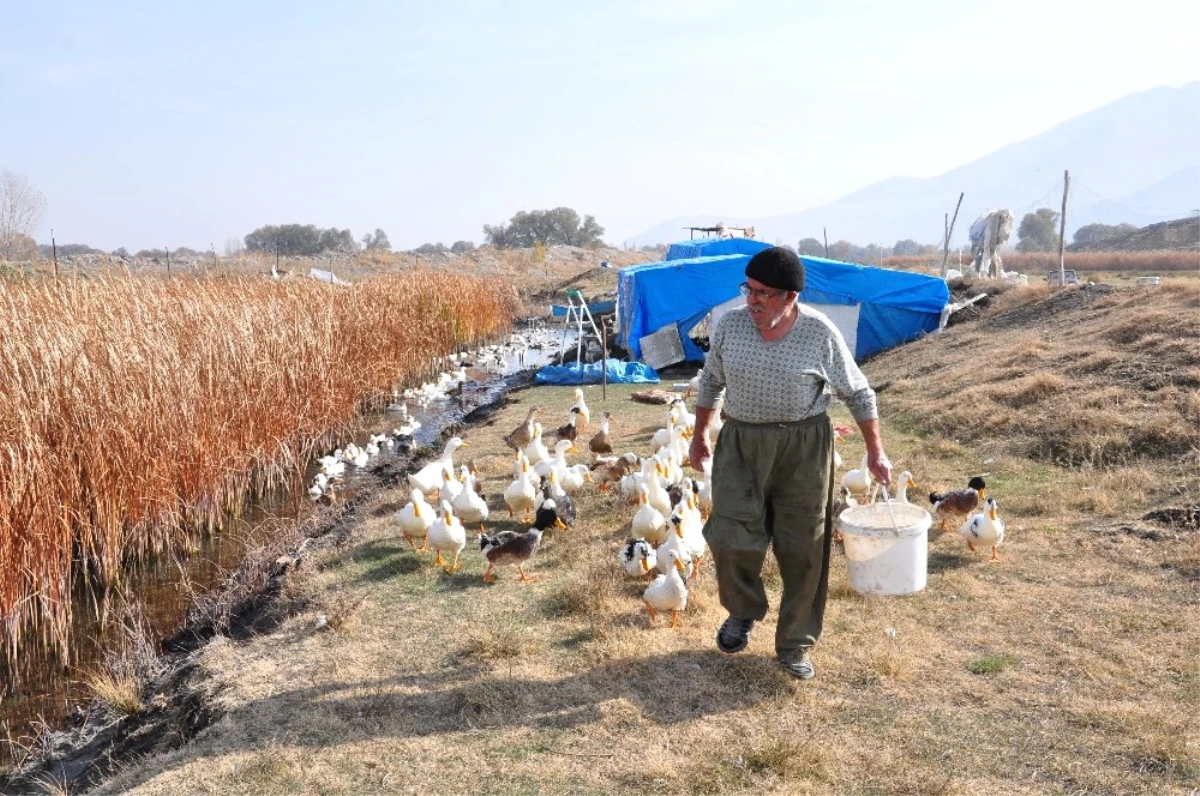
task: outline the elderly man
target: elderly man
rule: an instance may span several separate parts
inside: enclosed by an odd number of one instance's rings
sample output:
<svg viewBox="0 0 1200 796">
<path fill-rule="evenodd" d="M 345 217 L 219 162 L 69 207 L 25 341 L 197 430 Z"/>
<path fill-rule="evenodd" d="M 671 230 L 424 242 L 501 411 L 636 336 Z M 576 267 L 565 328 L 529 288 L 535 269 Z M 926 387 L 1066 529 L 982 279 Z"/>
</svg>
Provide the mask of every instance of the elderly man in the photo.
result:
<svg viewBox="0 0 1200 796">
<path fill-rule="evenodd" d="M 712 458 L 713 510 L 703 532 L 713 552 L 721 603 L 730 614 L 717 633 L 716 643 L 723 652 L 736 653 L 746 648 L 753 625 L 764 618 L 769 606 L 760 574 L 768 546 L 772 546 L 784 585 L 774 646 L 786 672 L 802 680 L 815 676 L 809 652 L 820 636 L 826 599 L 832 534 L 833 428 L 826 411 L 832 390 L 849 406 L 867 445 L 869 470 L 881 483 L 890 484 L 891 465 L 885 454 L 879 430 L 875 396 L 837 328 L 825 315 L 797 302 L 806 275 L 799 257 L 787 248 L 775 247 L 758 252 L 748 263 L 741 289 L 748 306 L 728 312 L 714 331 L 699 387 L 690 461 L 697 470 Z M 723 390 L 727 420 L 719 435 L 715 458 L 706 433 Z"/>
</svg>

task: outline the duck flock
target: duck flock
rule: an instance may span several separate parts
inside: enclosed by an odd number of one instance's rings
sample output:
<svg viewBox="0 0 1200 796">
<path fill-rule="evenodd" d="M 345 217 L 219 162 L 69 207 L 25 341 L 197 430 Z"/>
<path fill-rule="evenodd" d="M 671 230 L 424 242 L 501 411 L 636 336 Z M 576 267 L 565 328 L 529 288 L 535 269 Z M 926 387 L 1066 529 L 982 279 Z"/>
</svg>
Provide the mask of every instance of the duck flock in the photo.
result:
<svg viewBox="0 0 1200 796">
<path fill-rule="evenodd" d="M 589 486 L 630 506 L 630 536 L 615 552 L 615 563 L 628 577 L 648 579 L 641 599 L 653 623 L 660 614 L 670 614 L 670 627 L 678 627 L 680 612 L 686 610 L 689 586 L 699 577 L 701 564 L 708 551 L 702 530 L 712 506 L 711 471 L 685 473 L 696 419 L 681 398 L 666 407 L 663 425 L 652 434 L 648 450 L 618 452 L 614 444 L 612 413 L 604 412 L 594 419 L 582 389 L 576 388 L 564 423 L 548 431 L 538 419 L 543 407 L 530 406 L 522 422 L 502 438 L 513 454 L 511 480 L 489 505 L 473 463 L 456 463 L 455 456 L 468 443 L 458 436 L 450 438 L 439 456 L 407 477 L 410 499 L 396 515 L 400 533 L 414 550 L 433 553 L 436 564 L 456 573 L 471 530 L 487 566 L 483 580 L 494 583 L 497 567 L 513 566 L 522 582 L 534 581 L 525 568 L 536 553 L 547 530 L 572 528 L 577 518 L 575 496 Z M 986 483 L 976 475 L 966 488 L 928 496 L 944 531 L 955 520 L 970 549 L 991 546 L 993 561 L 1005 532 L 995 499 L 986 497 Z M 311 493 L 342 474 L 347 463 L 360 468 L 383 448 L 407 442 L 420 425 L 400 403 L 401 423 L 391 435 L 374 435 L 363 449 L 352 445 L 320 459 L 321 467 Z M 865 454 L 860 466 L 842 475 L 835 512 L 880 498 L 908 502 L 908 490 L 917 487 L 907 470 L 894 479 L 894 497 L 872 480 Z M 488 534 L 486 523 L 496 510 L 529 526 L 525 531 L 504 530 Z M 401 396 L 409 401 L 436 394 L 434 386 L 425 385 Z M 441 391 L 457 383 L 460 370 L 437 382 Z M 850 427 L 837 427 L 834 438 L 839 443 L 854 432 Z M 718 411 L 709 427 L 715 440 L 723 422 Z M 572 462 L 585 445 L 591 461 Z M 484 353 L 502 362 L 511 354 L 507 351 Z M 842 463 L 835 444 L 835 468 Z M 522 338 L 509 346 L 529 346 Z"/>
<path fill-rule="evenodd" d="M 373 458 L 381 453 L 398 449 L 403 452 L 410 452 L 420 447 L 414 435 L 422 423 L 409 413 L 409 403 L 422 410 L 439 401 L 448 401 L 477 375 L 483 373 L 494 376 L 506 375 L 514 361 L 519 369 L 524 369 L 532 351 L 548 352 L 557 349 L 560 342 L 546 326 L 533 326 L 524 332 L 511 334 L 505 343 L 481 346 L 472 352 L 452 353 L 434 363 L 441 369 L 436 377 L 415 387 L 394 391 L 388 409 L 397 412 L 398 423 L 390 433 L 372 433 L 365 444 L 360 446 L 353 442 L 317 459 L 318 468 L 308 488 L 308 494 L 316 501 L 329 504 L 337 488 L 345 483 L 347 464 L 358 469 L 367 467 Z"/>
<path fill-rule="evenodd" d="M 512 478 L 501 494 L 502 511 L 531 525 L 524 533 L 508 530 L 488 535 L 485 524 L 492 510 L 479 487 L 478 474 L 467 464 L 456 464 L 454 454 L 467 443 L 457 436 L 448 440 L 441 455 L 407 478 L 411 497 L 397 515 L 401 534 L 416 551 L 433 551 L 437 563 L 453 573 L 467 544 L 468 527 L 478 529 L 478 546 L 488 565 L 483 579 L 494 582 L 496 566 L 514 566 L 521 581 L 533 581 L 524 568 L 537 551 L 546 530 L 572 528 L 577 518 L 575 496 L 590 483 L 598 492 L 619 495 L 631 508 L 631 536 L 616 553 L 617 562 L 627 575 L 649 579 L 642 601 L 652 618 L 669 611 L 673 627 L 687 604 L 688 582 L 698 577 L 707 548 L 702 531 L 711 503 L 708 472 L 698 479 L 684 474 L 695 419 L 682 400 L 672 403 L 665 413 L 665 424 L 652 435 L 649 454 L 616 453 L 612 432 L 613 416 L 607 411 L 594 420 L 582 389 L 576 388 L 564 423 L 548 433 L 538 418 L 543 408 L 530 406 L 523 421 L 502 439 L 512 452 Z M 571 463 L 585 444 L 592 461 Z"/>
</svg>

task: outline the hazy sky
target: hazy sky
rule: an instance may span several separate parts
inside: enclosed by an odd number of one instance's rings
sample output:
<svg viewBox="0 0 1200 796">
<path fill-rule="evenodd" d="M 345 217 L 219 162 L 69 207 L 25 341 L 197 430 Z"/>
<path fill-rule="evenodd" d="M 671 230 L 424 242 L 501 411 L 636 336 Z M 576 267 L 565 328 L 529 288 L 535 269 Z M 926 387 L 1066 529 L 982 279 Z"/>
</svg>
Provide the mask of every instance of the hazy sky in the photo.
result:
<svg viewBox="0 0 1200 796">
<path fill-rule="evenodd" d="M 266 223 L 307 223 L 351 229 L 356 237 L 381 226 L 397 248 L 481 238 L 481 225 L 506 221 L 517 211 L 566 205 L 595 216 L 616 244 L 669 218 L 692 213 L 758 216 L 804 210 L 890 176 L 932 177 L 1138 90 L 1200 78 L 1200 3 L 1147 1 L 1114 3 L 1006 2 L 723 2 L 716 0 L 497 2 L 155 2 L 4 0 L 0 39 L 0 167 L 29 177 L 46 195 L 50 210 L 36 237 L 98 246 L 218 248 Z"/>
</svg>

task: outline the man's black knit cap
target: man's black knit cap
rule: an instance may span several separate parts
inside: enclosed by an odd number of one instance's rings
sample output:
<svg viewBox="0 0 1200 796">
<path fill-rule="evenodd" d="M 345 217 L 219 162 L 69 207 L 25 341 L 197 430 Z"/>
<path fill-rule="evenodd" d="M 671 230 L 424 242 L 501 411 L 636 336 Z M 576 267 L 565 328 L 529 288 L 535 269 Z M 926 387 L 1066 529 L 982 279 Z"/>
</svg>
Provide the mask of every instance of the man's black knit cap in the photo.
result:
<svg viewBox="0 0 1200 796">
<path fill-rule="evenodd" d="M 776 246 L 760 251 L 752 257 L 746 267 L 745 276 L 756 280 L 766 286 L 786 290 L 799 292 L 803 290 L 805 281 L 805 269 L 798 255 L 788 248 Z"/>
</svg>

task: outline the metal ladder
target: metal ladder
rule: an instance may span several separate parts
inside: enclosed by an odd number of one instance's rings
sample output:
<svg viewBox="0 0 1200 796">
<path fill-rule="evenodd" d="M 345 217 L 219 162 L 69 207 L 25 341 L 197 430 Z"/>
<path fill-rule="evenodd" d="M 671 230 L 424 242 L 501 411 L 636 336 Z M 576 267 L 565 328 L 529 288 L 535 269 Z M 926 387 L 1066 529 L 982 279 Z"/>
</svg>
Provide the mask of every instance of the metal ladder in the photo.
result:
<svg viewBox="0 0 1200 796">
<path fill-rule="evenodd" d="M 576 367 L 580 366 L 585 339 L 585 318 L 598 343 L 602 340 L 601 333 L 592 316 L 580 289 L 566 290 L 567 311 L 563 324 L 561 349 L 564 362 L 566 353 L 565 347 L 567 331 L 573 325 L 577 328 Z"/>
</svg>

